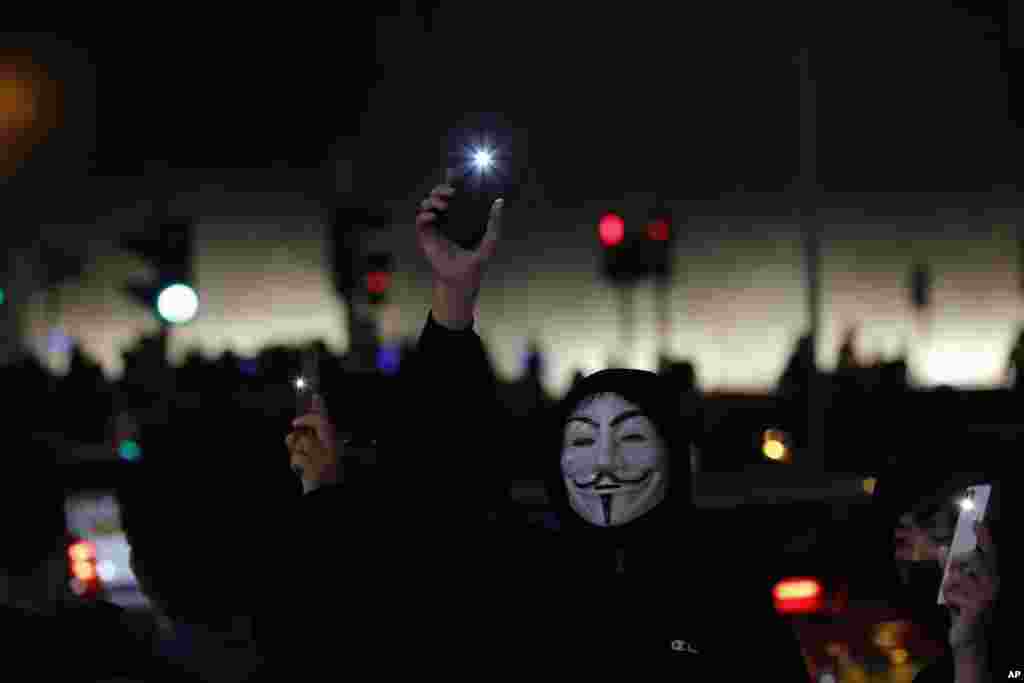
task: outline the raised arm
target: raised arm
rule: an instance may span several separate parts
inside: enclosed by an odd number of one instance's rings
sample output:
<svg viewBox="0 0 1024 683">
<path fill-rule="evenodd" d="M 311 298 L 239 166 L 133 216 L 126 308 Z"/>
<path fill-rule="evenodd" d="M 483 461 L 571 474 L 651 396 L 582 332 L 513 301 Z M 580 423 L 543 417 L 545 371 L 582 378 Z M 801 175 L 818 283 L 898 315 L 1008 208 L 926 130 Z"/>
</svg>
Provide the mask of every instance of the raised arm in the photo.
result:
<svg viewBox="0 0 1024 683">
<path fill-rule="evenodd" d="M 432 269 L 432 306 L 413 358 L 403 371 L 402 412 L 412 417 L 413 434 L 406 434 L 401 466 L 431 480 L 446 481 L 445 489 L 458 491 L 458 498 L 475 514 L 486 508 L 492 511 L 499 493 L 502 463 L 495 445 L 501 441 L 495 378 L 480 338 L 473 329 L 475 308 L 487 265 L 495 252 L 501 228 L 503 201 L 497 199 L 491 209 L 485 234 L 476 249 L 466 249 L 447 239 L 436 227 L 441 214 L 458 211 L 457 191 L 451 184 L 438 185 L 418 207 L 415 226 L 420 249 Z"/>
</svg>

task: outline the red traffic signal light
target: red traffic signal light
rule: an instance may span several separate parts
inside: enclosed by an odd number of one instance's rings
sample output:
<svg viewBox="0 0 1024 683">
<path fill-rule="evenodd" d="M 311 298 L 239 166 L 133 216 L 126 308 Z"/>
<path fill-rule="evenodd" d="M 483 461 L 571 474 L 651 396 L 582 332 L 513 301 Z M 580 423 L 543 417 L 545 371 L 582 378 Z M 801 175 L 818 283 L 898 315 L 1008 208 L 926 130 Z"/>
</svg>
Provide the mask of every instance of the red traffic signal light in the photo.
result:
<svg viewBox="0 0 1024 683">
<path fill-rule="evenodd" d="M 384 271 L 372 271 L 366 274 L 366 287 L 368 292 L 372 295 L 381 295 L 387 292 L 391 285 L 391 273 Z"/>
<path fill-rule="evenodd" d="M 670 227 L 668 221 L 662 218 L 658 218 L 649 222 L 647 226 L 647 235 L 649 239 L 653 241 L 664 242 L 669 240 L 670 234 Z"/>
<path fill-rule="evenodd" d="M 598 226 L 598 232 L 601 243 L 606 247 L 613 247 L 619 245 L 624 240 L 625 234 L 625 227 L 623 219 L 615 213 L 608 213 L 601 217 Z"/>
</svg>

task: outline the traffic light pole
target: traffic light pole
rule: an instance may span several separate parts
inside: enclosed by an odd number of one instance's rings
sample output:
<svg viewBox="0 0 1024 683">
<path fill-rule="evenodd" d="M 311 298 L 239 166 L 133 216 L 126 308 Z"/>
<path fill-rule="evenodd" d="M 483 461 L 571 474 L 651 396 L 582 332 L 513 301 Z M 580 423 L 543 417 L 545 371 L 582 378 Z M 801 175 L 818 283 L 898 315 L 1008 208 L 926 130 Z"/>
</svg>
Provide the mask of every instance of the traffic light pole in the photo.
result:
<svg viewBox="0 0 1024 683">
<path fill-rule="evenodd" d="M 808 367 L 807 388 L 807 452 L 799 455 L 799 462 L 807 468 L 820 471 L 826 468 L 825 451 L 825 426 L 827 397 L 824 392 L 825 386 L 819 376 L 816 358 L 817 344 L 821 337 L 821 233 L 823 226 L 817 214 L 819 195 L 816 171 L 816 94 L 815 83 L 810 77 L 808 49 L 803 48 L 794 61 L 799 68 L 800 103 L 800 173 L 797 185 L 798 197 L 803 209 L 801 219 L 804 241 L 804 255 L 808 318 L 812 357 Z"/>
<path fill-rule="evenodd" d="M 657 277 L 655 281 L 655 292 L 658 321 L 657 335 L 659 360 L 669 358 L 669 344 L 671 336 L 670 301 L 670 283 L 667 277 Z"/>
<path fill-rule="evenodd" d="M 622 357 L 619 362 L 627 368 L 633 360 L 633 330 L 634 326 L 633 315 L 633 294 L 631 285 L 621 283 L 616 285 L 619 308 L 619 321 L 620 353 Z"/>
</svg>

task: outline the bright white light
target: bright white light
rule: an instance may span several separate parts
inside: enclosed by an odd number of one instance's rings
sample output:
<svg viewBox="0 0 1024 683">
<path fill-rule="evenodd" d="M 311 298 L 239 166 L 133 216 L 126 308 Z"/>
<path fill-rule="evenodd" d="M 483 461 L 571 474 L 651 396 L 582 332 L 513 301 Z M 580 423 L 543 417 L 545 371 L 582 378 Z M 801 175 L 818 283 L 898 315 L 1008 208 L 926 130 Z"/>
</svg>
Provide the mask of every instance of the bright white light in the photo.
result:
<svg viewBox="0 0 1024 683">
<path fill-rule="evenodd" d="M 473 155 L 473 165 L 479 170 L 484 171 L 489 169 L 493 164 L 493 154 L 487 149 L 482 148 L 475 151 Z"/>
<path fill-rule="evenodd" d="M 182 284 L 175 284 L 168 287 L 161 292 L 157 301 L 157 309 L 160 316 L 169 323 L 176 324 L 182 324 L 191 321 L 198 311 L 199 303 L 198 296 L 192 288 Z"/>
<path fill-rule="evenodd" d="M 979 343 L 976 348 L 962 348 L 960 344 L 951 343 L 924 353 L 918 368 L 921 383 L 927 386 L 945 385 L 963 388 L 978 386 L 998 386 L 1001 382 L 1005 366 L 1006 350 L 998 345 L 997 340 L 986 340 L 984 344 Z"/>
<path fill-rule="evenodd" d="M 299 377 L 294 380 L 295 389 L 302 390 L 306 388 L 306 381 L 304 377 Z"/>
<path fill-rule="evenodd" d="M 106 583 L 112 582 L 118 574 L 118 570 L 116 565 L 111 561 L 107 560 L 99 563 L 97 567 L 97 571 L 102 581 Z"/>
<path fill-rule="evenodd" d="M 959 501 L 959 504 L 962 510 L 967 511 L 972 511 L 975 507 L 974 501 L 968 498 L 964 498 Z"/>
</svg>

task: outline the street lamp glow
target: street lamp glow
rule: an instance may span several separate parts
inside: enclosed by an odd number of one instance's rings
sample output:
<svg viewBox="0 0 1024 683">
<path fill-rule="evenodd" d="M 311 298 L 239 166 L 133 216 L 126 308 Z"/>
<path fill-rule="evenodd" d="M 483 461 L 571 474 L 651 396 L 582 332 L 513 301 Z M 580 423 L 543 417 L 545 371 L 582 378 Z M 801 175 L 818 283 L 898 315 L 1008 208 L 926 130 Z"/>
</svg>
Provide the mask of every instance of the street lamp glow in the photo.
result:
<svg viewBox="0 0 1024 683">
<path fill-rule="evenodd" d="M 157 311 L 162 318 L 172 324 L 183 324 L 191 321 L 196 316 L 199 306 L 198 296 L 192 288 L 183 284 L 174 284 L 164 289 L 159 295 L 157 302 Z"/>
<path fill-rule="evenodd" d="M 775 439 L 769 439 L 764 442 L 763 448 L 763 452 L 766 457 L 773 460 L 783 460 L 786 454 L 786 449 L 783 443 Z"/>
</svg>

